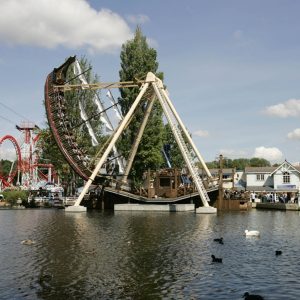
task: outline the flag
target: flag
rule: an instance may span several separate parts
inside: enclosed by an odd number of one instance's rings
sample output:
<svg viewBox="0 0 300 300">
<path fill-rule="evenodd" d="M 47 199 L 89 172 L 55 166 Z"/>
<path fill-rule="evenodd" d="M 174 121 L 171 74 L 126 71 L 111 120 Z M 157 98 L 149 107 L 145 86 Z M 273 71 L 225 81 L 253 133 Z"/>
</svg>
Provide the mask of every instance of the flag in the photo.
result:
<svg viewBox="0 0 300 300">
<path fill-rule="evenodd" d="M 100 119 L 103 124 L 104 122 L 104 124 L 109 131 L 113 131 L 113 128 L 105 112 L 103 113 L 100 112 L 103 112 L 104 110 L 104 109 L 103 105 L 99 99 L 96 93 L 93 99 L 94 103 L 96 104 L 98 108 L 98 112 L 101 113 L 100 116 Z"/>
<path fill-rule="evenodd" d="M 93 146 L 97 146 L 99 144 L 96 137 L 92 127 L 91 126 L 90 121 L 89 123 L 88 118 L 85 111 L 81 101 L 79 101 L 79 103 L 80 115 L 83 121 L 85 121 L 85 123 L 88 129 L 88 132 L 91 138 L 92 144 Z"/>
<path fill-rule="evenodd" d="M 106 95 L 110 100 L 113 106 L 114 112 L 115 110 L 116 115 L 119 120 L 121 120 L 124 118 L 121 115 L 116 103 L 114 99 L 112 94 L 111 93 L 109 89 Z"/>
<path fill-rule="evenodd" d="M 73 66 L 73 70 L 75 75 L 78 76 L 78 77 L 82 84 L 84 84 L 88 85 L 88 83 L 84 75 L 85 74 L 81 74 L 82 72 L 80 65 L 78 61 L 79 60 L 75 60 L 75 62 Z M 82 87 L 83 89 L 85 88 L 83 87 Z"/>
<path fill-rule="evenodd" d="M 114 145 L 113 148 L 114 156 L 117 157 L 117 163 L 119 166 L 119 171 L 120 173 L 124 173 L 124 166 L 116 147 Z"/>
</svg>

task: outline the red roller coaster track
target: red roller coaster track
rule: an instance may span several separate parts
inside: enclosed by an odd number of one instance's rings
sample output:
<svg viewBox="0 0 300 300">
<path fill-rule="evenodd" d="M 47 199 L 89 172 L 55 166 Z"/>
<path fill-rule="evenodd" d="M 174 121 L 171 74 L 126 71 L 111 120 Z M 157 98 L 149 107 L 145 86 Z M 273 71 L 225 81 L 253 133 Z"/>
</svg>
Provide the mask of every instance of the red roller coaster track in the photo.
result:
<svg viewBox="0 0 300 300">
<path fill-rule="evenodd" d="M 19 145 L 18 144 L 18 143 L 14 137 L 10 135 L 6 135 L 0 139 L 0 147 L 4 141 L 9 140 L 13 145 L 15 149 L 17 157 L 17 168 L 8 175 L 7 177 L 3 175 L 0 175 L 0 180 L 1 180 L 4 187 L 8 187 L 11 186 L 12 183 L 14 178 L 18 171 L 22 169 L 22 165 L 21 150 Z"/>
</svg>

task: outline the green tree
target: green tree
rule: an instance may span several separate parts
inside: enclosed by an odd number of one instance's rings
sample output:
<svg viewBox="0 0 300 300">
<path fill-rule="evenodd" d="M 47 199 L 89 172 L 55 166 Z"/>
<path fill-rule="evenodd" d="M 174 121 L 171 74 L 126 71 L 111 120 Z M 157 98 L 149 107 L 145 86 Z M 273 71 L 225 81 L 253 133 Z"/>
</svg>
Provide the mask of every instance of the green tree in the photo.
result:
<svg viewBox="0 0 300 300">
<path fill-rule="evenodd" d="M 11 204 L 12 206 L 17 204 L 17 201 L 19 198 L 24 201 L 27 201 L 28 196 L 29 192 L 28 191 L 20 190 L 10 190 L 6 189 L 8 190 L 3 191 L 3 195 L 5 200 Z"/>
<path fill-rule="evenodd" d="M 237 170 L 243 170 L 246 168 L 244 167 L 250 166 L 250 160 L 246 158 L 238 158 L 233 160 L 231 168 L 235 168 Z"/>
<path fill-rule="evenodd" d="M 136 79 L 145 79 L 148 72 L 152 72 L 162 79 L 163 74 L 157 72 L 158 66 L 156 50 L 150 47 L 147 43 L 146 38 L 142 33 L 141 29 L 137 27 L 134 38 L 123 44 L 120 56 L 121 60 L 121 70 L 119 71 L 120 81 L 130 81 Z M 162 165 L 163 159 L 161 152 L 163 145 L 164 126 L 162 116 L 162 109 L 157 101 L 154 105 L 151 113 L 140 144 L 135 159 L 131 172 L 131 177 L 136 181 L 141 178 L 143 173 L 147 168 L 156 169 Z M 118 147 L 124 156 L 128 157 L 129 152 L 134 141 L 143 117 L 145 109 L 145 105 L 141 105 L 121 139 Z M 139 87 L 134 88 L 124 88 L 120 89 L 121 97 L 119 101 L 123 115 L 126 115 L 139 92 Z M 146 95 L 142 101 L 145 104 L 148 99 Z"/>
<path fill-rule="evenodd" d="M 271 166 L 270 162 L 265 159 L 261 158 L 260 158 L 255 157 L 250 159 L 250 166 L 255 167 L 267 167 Z"/>
<path fill-rule="evenodd" d="M 6 159 L 1 159 L 0 162 L 0 175 L 6 180 L 8 180 L 9 176 L 13 176 L 15 173 L 15 175 L 12 182 L 15 185 L 17 182 L 17 172 L 18 160 L 11 161 Z"/>
<path fill-rule="evenodd" d="M 237 170 L 243 170 L 247 167 L 266 167 L 271 166 L 270 162 L 268 160 L 261 158 L 250 158 L 252 159 L 245 158 L 231 159 L 224 157 L 223 160 L 223 168 L 234 168 Z M 219 162 L 216 158 L 216 160 L 207 163 L 208 168 L 219 168 Z"/>
<path fill-rule="evenodd" d="M 9 175 L 13 162 L 9 160 L 5 159 L 1 159 L 0 164 L 0 174 L 5 177 L 7 177 Z M 16 165 L 17 163 L 18 162 L 13 163 Z"/>
<path fill-rule="evenodd" d="M 71 186 L 74 186 L 74 179 L 75 183 L 82 184 L 83 182 L 75 173 L 71 168 L 63 155 L 59 149 L 52 135 L 50 128 L 45 129 L 41 130 L 39 139 L 37 144 L 37 148 L 39 152 L 40 159 L 40 163 L 45 163 L 54 165 L 54 170 L 59 177 L 66 194 L 71 194 L 75 191 L 71 190 Z"/>
<path fill-rule="evenodd" d="M 210 169 L 214 169 L 219 168 L 219 162 L 215 161 L 211 161 L 213 162 L 206 162 L 206 164 L 209 170 Z M 201 164 L 199 162 L 198 167 L 201 168 Z"/>
</svg>

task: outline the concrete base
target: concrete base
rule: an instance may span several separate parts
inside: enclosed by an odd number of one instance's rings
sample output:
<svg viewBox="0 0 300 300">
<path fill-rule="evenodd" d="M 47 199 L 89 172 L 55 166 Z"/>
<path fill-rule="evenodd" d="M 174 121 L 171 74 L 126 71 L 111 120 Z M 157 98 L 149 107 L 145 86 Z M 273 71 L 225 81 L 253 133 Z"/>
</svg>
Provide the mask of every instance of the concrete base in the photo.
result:
<svg viewBox="0 0 300 300">
<path fill-rule="evenodd" d="M 202 206 L 204 207 L 200 207 L 196 209 L 196 213 L 203 214 L 213 214 L 217 213 L 217 209 L 213 207 L 209 206 L 208 207 Z"/>
<path fill-rule="evenodd" d="M 193 204 L 115 204 L 114 206 L 114 210 L 117 211 L 153 211 L 172 212 L 177 212 L 194 211 L 195 209 L 195 205 Z"/>
<path fill-rule="evenodd" d="M 283 210 L 293 210 L 297 211 L 300 210 L 298 204 L 294 203 L 256 203 L 256 209 L 266 209 Z"/>
<path fill-rule="evenodd" d="M 87 210 L 87 208 L 83 206 L 69 206 L 65 208 L 65 211 L 68 212 L 86 212 Z"/>
</svg>

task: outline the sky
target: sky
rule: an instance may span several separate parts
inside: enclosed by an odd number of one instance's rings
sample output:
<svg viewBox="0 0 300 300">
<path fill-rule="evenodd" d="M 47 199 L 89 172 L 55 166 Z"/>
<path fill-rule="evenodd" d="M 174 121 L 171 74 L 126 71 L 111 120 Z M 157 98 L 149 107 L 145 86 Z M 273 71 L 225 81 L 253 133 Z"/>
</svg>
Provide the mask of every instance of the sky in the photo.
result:
<svg viewBox="0 0 300 300">
<path fill-rule="evenodd" d="M 171 99 L 205 161 L 212 161 L 221 154 L 230 159 L 259 157 L 267 159 L 272 163 L 279 163 L 286 160 L 292 163 L 300 162 L 300 142 L 300 0 L 188 0 L 184 1 L 164 0 L 140 1 L 103 0 L 0 0 L 0 137 L 10 134 L 18 139 L 21 134 L 14 126 L 24 121 L 32 121 L 41 128 L 45 128 L 44 85 L 47 75 L 70 55 L 85 56 L 91 63 L 94 71 L 103 82 L 119 81 L 121 45 L 132 38 L 137 25 L 141 28 L 150 46 L 156 49 L 159 68 L 164 74 L 164 82 L 170 94 Z M 9 147 L 5 141 L 0 148 L 3 154 Z"/>
</svg>

